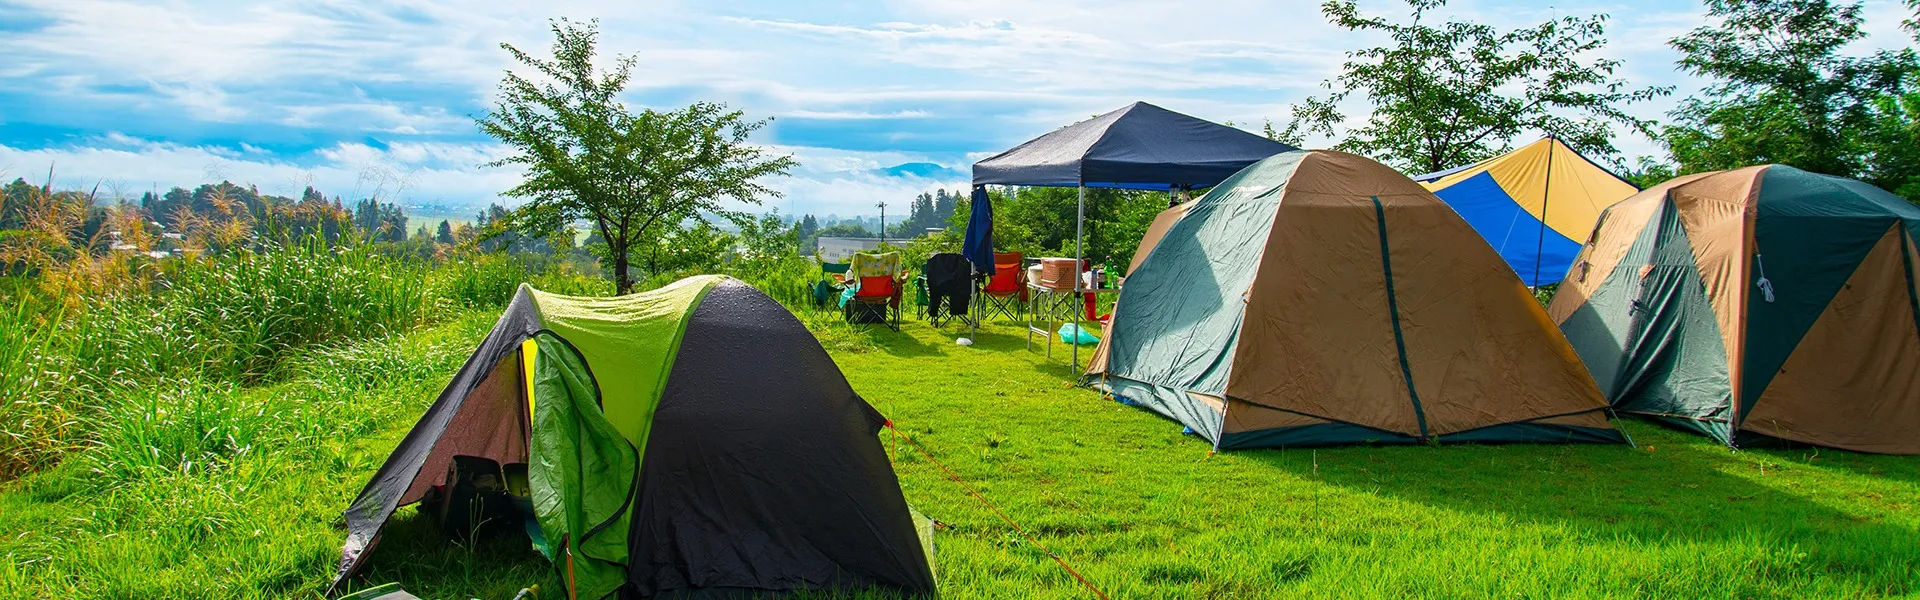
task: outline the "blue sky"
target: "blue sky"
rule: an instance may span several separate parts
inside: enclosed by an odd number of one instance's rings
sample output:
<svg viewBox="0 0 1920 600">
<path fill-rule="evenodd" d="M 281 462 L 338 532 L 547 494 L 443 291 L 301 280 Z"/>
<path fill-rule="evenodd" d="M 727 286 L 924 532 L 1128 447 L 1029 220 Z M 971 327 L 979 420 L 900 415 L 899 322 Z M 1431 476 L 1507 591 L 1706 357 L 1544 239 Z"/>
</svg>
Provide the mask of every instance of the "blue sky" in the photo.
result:
<svg viewBox="0 0 1920 600">
<path fill-rule="evenodd" d="M 487 109 L 502 70 L 510 66 L 499 42 L 545 53 L 548 18 L 602 19 L 602 53 L 635 53 L 640 63 L 627 103 L 670 108 L 697 99 L 722 101 L 775 122 L 755 140 L 801 161 L 793 176 L 772 183 L 788 197 L 767 202 L 783 212 L 868 214 L 876 201 L 900 201 L 930 187 L 960 188 L 969 163 L 1059 126 L 1139 100 L 1254 129 L 1265 119 L 1286 120 L 1288 105 L 1318 91 L 1349 49 L 1373 42 L 1326 25 L 1314 0 L 1140 1 L 1029 0 L 691 3 L 668 0 L 553 0 L 531 3 L 449 0 L 382 2 L 345 1 L 0 0 L 0 175 L 40 182 L 52 164 L 57 186 L 91 187 L 127 195 L 220 177 L 254 185 L 269 193 L 296 194 L 305 184 L 348 197 L 376 194 L 412 204 L 484 205 L 518 180 L 516 171 L 479 167 L 503 150 L 477 131 L 470 117 Z M 1675 72 L 1665 40 L 1704 21 L 1697 4 L 1640 0 L 1565 4 L 1612 17 L 1607 55 L 1627 61 L 1623 75 L 1639 85 L 1679 85 L 1682 96 L 1699 85 Z M 1569 11 L 1539 2 L 1481 0 L 1450 4 L 1453 14 L 1507 26 L 1537 22 Z M 1897 3 L 1878 0 L 1867 5 L 1876 44 L 1902 44 Z M 875 170 L 907 162 L 934 162 L 954 169 L 936 177 L 891 176 Z M 1654 152 L 1647 139 L 1622 138 L 1629 155 Z M 1672 105 L 1671 99 L 1635 108 L 1656 117 Z M 1363 10 L 1398 10 L 1399 3 L 1363 0 Z"/>
</svg>

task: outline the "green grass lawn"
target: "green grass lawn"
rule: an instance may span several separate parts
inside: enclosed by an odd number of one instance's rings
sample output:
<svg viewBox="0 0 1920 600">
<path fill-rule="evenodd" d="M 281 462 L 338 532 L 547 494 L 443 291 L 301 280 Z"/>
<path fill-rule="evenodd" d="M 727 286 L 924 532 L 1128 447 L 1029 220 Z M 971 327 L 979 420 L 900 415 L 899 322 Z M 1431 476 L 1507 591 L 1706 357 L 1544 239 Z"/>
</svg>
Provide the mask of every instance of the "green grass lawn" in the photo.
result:
<svg viewBox="0 0 1920 600">
<path fill-rule="evenodd" d="M 1160 417 L 1073 386 L 1059 345 L 1052 360 L 1025 350 L 1019 326 L 989 326 L 971 349 L 951 343 L 958 331 L 909 321 L 904 333 L 858 332 L 816 314 L 808 317 L 854 385 L 870 402 L 1114 598 L 1427 597 L 1868 598 L 1920 594 L 1920 457 L 1884 457 L 1811 449 L 1730 451 L 1701 438 L 1633 421 L 1622 424 L 1640 447 L 1522 445 L 1258 450 L 1209 455 L 1209 445 Z M 302 357 L 284 380 L 249 389 L 191 387 L 153 395 L 152 405 L 115 421 L 135 439 L 199 439 L 219 451 L 177 443 L 156 454 L 137 447 L 92 450 L 0 489 L 0 598 L 313 597 L 331 572 L 342 536 L 335 519 L 492 322 L 492 314 L 475 313 L 426 331 Z M 939 579 L 944 598 L 1087 598 L 1084 588 L 919 455 L 884 432 L 910 503 L 948 526 L 937 535 Z M 422 597 L 501 599 L 544 578 L 544 566 L 525 546 L 505 540 L 458 547 L 404 510 L 365 572 L 369 581 L 397 580 Z"/>
</svg>

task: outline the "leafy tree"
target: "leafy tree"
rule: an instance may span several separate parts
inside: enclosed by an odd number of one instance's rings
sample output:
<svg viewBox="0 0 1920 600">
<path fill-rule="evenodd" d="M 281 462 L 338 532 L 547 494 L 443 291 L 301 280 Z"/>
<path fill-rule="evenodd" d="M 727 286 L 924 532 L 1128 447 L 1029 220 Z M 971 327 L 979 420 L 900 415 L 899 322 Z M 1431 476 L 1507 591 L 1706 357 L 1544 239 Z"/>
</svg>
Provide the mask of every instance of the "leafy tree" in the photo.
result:
<svg viewBox="0 0 1920 600">
<path fill-rule="evenodd" d="M 449 220 L 442 220 L 439 224 L 436 233 L 435 240 L 437 243 L 450 245 L 456 243 L 452 227 Z"/>
<path fill-rule="evenodd" d="M 407 241 L 406 216 L 403 208 L 396 204 L 380 202 L 377 198 L 368 198 L 357 203 L 353 214 L 356 227 L 361 231 L 364 238 L 370 241 L 393 242 L 402 242 Z"/>
<path fill-rule="evenodd" d="M 1920 92 L 1910 92 L 1905 94 L 1883 96 L 1874 103 L 1869 129 L 1864 133 L 1865 145 L 1873 149 L 1865 159 L 1864 171 L 1860 178 L 1902 196 L 1911 202 L 1920 203 Z"/>
<path fill-rule="evenodd" d="M 1843 54 L 1846 46 L 1865 37 L 1859 4 L 1833 4 L 1827 0 L 1706 0 L 1713 25 L 1703 26 L 1670 41 L 1683 55 L 1678 64 L 1684 71 L 1715 80 L 1699 97 L 1689 98 L 1670 114 L 1677 122 L 1664 130 L 1663 140 L 1683 173 L 1735 168 L 1776 162 L 1826 174 L 1862 177 L 1872 162 L 1897 172 L 1917 140 L 1909 132 L 1899 135 L 1914 114 L 1898 98 L 1912 83 L 1916 59 L 1911 49 L 1860 56 Z M 1876 130 L 1895 139 L 1874 140 Z M 1876 149 L 1894 153 L 1876 156 Z"/>
<path fill-rule="evenodd" d="M 1650 134 L 1651 124 L 1626 113 L 1623 107 L 1669 93 L 1671 88 L 1634 88 L 1615 74 L 1621 61 L 1593 56 L 1605 46 L 1605 16 L 1567 17 L 1505 32 L 1490 25 L 1449 20 L 1434 25 L 1432 12 L 1442 7 L 1446 0 L 1407 0 L 1412 13 L 1407 23 L 1361 13 L 1354 0 L 1327 0 L 1321 10 L 1332 23 L 1353 32 L 1387 37 L 1391 43 L 1349 52 L 1342 74 L 1325 84 L 1334 92 L 1292 106 L 1293 121 L 1284 132 L 1269 131 L 1269 136 L 1296 143 L 1309 132 L 1339 138 L 1337 128 L 1347 118 L 1337 106 L 1356 95 L 1372 107 L 1363 124 L 1347 133 L 1336 149 L 1369 155 L 1401 169 L 1435 172 L 1509 151 L 1513 137 L 1532 130 L 1546 133 L 1593 157 L 1615 156 L 1613 125 Z"/>
<path fill-rule="evenodd" d="M 989 195 L 994 205 L 994 242 L 997 251 L 1019 251 L 1031 257 L 1074 255 L 1077 191 L 1073 188 L 1020 188 L 1019 193 L 1010 195 L 998 190 L 990 190 Z M 1166 192 L 1089 188 L 1087 194 L 1085 256 L 1097 264 L 1110 262 L 1123 266 L 1130 260 L 1141 238 L 1156 215 L 1167 207 Z M 971 214 L 969 198 L 957 196 L 954 213 L 948 223 L 949 232 L 957 236 L 966 229 Z"/>
<path fill-rule="evenodd" d="M 796 237 L 800 248 L 803 254 L 810 254 L 814 246 L 820 228 L 818 220 L 812 215 L 808 213 L 796 224 Z"/>
<path fill-rule="evenodd" d="M 29 202 L 37 191 L 36 187 L 28 183 L 22 178 L 17 178 L 13 182 L 6 185 L 3 191 L 0 191 L 0 230 L 13 230 L 25 228 L 26 223 L 25 211 Z"/>
<path fill-rule="evenodd" d="M 934 213 L 931 224 L 927 227 L 942 227 L 950 221 L 955 211 L 956 203 L 961 196 L 961 192 L 956 192 L 950 195 L 946 190 L 942 189 L 936 191 L 934 199 Z"/>
<path fill-rule="evenodd" d="M 837 237 L 868 238 L 875 237 L 874 233 L 856 224 L 844 222 L 821 228 L 816 232 L 815 239 L 822 237 Z"/>
<path fill-rule="evenodd" d="M 1640 156 L 1636 167 L 1623 169 L 1618 172 L 1620 176 L 1639 188 L 1644 189 L 1655 186 L 1674 178 L 1677 174 L 1674 166 L 1647 156 Z"/>
<path fill-rule="evenodd" d="M 720 104 L 700 102 L 678 110 L 633 112 L 617 99 L 630 80 L 636 57 L 618 56 L 609 70 L 594 67 L 598 21 L 582 25 L 562 19 L 553 22 L 553 60 L 535 57 L 507 44 L 500 45 L 518 62 L 536 72 L 540 82 L 510 71 L 502 81 L 495 107 L 478 122 L 483 131 L 513 149 L 514 154 L 491 165 L 524 167 L 527 179 L 505 193 L 530 199 L 512 214 L 515 227 L 544 233 L 577 220 L 588 220 L 606 243 L 601 259 L 611 273 L 618 294 L 631 292 L 634 281 L 628 267 L 633 253 L 642 243 L 673 243 L 673 233 L 706 214 L 731 215 L 719 204 L 724 198 L 757 205 L 763 196 L 779 196 L 778 192 L 758 182 L 763 177 L 786 174 L 795 164 L 791 157 L 768 155 L 766 149 L 746 143 L 750 135 L 768 121 L 752 121 Z"/>
<path fill-rule="evenodd" d="M 798 235 L 798 227 L 786 225 L 776 212 L 741 222 L 739 238 L 746 252 L 753 257 L 792 256 L 797 253 Z"/>
</svg>

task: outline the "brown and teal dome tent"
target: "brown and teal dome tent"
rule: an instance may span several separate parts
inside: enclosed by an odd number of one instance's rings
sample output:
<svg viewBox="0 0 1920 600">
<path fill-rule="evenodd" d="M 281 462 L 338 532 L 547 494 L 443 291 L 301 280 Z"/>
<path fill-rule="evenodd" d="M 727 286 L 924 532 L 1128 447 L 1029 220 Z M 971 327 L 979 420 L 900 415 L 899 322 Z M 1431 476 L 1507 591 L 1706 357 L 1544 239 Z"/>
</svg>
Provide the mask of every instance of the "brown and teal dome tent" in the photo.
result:
<svg viewBox="0 0 1920 600">
<path fill-rule="evenodd" d="M 1915 227 L 1920 225 L 1920 208 L 1866 183 L 1776 165 L 1683 176 L 1608 207 L 1548 309 L 1617 409 L 1703 433 L 1731 445 L 1775 439 L 1878 453 L 1920 454 L 1920 297 L 1915 294 Z"/>
<path fill-rule="evenodd" d="M 787 310 L 748 285 L 721 276 L 689 278 L 658 290 L 615 298 L 585 298 L 547 294 L 523 285 L 491 332 L 345 513 L 348 535 L 335 587 L 364 564 L 396 508 L 445 494 L 464 483 L 449 480 L 450 467 L 482 459 L 501 466 L 510 489 L 521 464 L 540 544 L 572 598 L 659 597 L 709 593 L 761 594 L 792 590 L 876 589 L 912 595 L 933 592 L 928 523 L 913 516 L 876 434 L 886 420 L 854 392 L 819 343 Z"/>
<path fill-rule="evenodd" d="M 1364 157 L 1332 151 L 1291 151 L 1260 161 L 1219 184 L 1201 199 L 1168 209 L 1149 228 L 1114 310 L 1113 322 L 1087 373 L 1115 395 L 1175 419 L 1222 449 L 1359 443 L 1480 442 L 1624 442 L 1607 417 L 1605 398 L 1514 271 L 1448 206 L 1408 177 Z"/>
</svg>

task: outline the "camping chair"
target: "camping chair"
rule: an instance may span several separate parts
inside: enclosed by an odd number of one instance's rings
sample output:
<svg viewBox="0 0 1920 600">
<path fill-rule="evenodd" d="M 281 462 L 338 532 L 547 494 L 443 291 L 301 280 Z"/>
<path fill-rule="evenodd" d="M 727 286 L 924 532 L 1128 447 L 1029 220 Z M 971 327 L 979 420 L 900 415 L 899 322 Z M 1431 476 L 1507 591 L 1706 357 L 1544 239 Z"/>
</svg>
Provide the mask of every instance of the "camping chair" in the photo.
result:
<svg viewBox="0 0 1920 600">
<path fill-rule="evenodd" d="M 994 253 L 995 267 L 985 286 L 980 289 L 979 294 L 984 301 L 979 318 L 989 317 L 996 312 L 1011 320 L 1018 320 L 1025 317 L 1026 272 L 1022 253 L 1016 252 Z"/>
<path fill-rule="evenodd" d="M 880 322 L 895 331 L 899 331 L 903 283 L 901 276 L 901 262 L 899 253 L 875 254 L 857 254 L 853 256 L 850 269 L 850 279 L 856 287 L 843 306 L 843 317 L 850 323 L 864 323 Z"/>
<path fill-rule="evenodd" d="M 851 263 L 837 263 L 821 262 L 822 279 L 813 284 L 811 291 L 814 303 L 816 308 L 826 308 L 846 287 L 846 279 Z"/>
<path fill-rule="evenodd" d="M 953 253 L 942 253 L 931 256 L 924 267 L 923 275 L 926 298 L 926 316 L 936 328 L 956 318 L 969 323 L 969 306 L 973 289 L 971 265 L 964 255 Z"/>
</svg>

